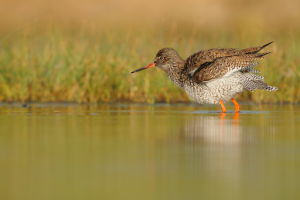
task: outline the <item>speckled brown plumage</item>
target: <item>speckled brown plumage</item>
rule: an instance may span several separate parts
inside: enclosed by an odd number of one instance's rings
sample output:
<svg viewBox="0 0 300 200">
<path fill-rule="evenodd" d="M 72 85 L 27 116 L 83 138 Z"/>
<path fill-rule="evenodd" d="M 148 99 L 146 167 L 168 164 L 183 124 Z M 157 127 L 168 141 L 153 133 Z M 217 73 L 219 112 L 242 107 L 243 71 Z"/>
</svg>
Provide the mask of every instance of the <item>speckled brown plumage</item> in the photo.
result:
<svg viewBox="0 0 300 200">
<path fill-rule="evenodd" d="M 222 77 L 222 76 L 231 71 L 240 70 L 248 67 L 255 66 L 259 60 L 263 58 L 263 57 L 269 53 L 258 53 L 258 52 L 273 42 L 269 43 L 259 47 L 255 47 L 244 49 L 235 49 L 231 48 L 225 49 L 216 49 L 202 50 L 198 52 L 187 58 L 185 63 L 184 70 L 191 78 L 198 83 Z"/>
</svg>

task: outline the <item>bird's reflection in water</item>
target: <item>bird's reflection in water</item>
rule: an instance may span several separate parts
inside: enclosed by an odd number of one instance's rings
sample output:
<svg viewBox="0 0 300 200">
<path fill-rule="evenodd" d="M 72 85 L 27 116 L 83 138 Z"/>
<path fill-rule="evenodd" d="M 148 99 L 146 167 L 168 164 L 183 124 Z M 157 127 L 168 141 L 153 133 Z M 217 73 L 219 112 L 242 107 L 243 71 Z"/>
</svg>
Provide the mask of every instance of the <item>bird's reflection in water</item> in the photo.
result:
<svg viewBox="0 0 300 200">
<path fill-rule="evenodd" d="M 240 113 L 222 113 L 217 115 L 205 114 L 191 116 L 184 122 L 184 131 L 185 151 L 188 155 L 192 155 L 194 166 L 193 168 L 196 175 L 205 171 L 208 177 L 213 177 L 215 181 L 227 182 L 232 188 L 239 188 L 240 182 L 240 175 L 242 159 L 242 137 L 241 133 L 242 129 L 240 125 Z"/>
<path fill-rule="evenodd" d="M 218 115 L 194 115 L 185 122 L 184 137 L 187 139 L 196 140 L 200 140 L 205 143 L 212 144 L 239 144 L 241 139 L 241 134 L 240 136 L 241 128 L 239 124 L 240 113 L 229 114 L 225 113 L 221 113 Z"/>
</svg>

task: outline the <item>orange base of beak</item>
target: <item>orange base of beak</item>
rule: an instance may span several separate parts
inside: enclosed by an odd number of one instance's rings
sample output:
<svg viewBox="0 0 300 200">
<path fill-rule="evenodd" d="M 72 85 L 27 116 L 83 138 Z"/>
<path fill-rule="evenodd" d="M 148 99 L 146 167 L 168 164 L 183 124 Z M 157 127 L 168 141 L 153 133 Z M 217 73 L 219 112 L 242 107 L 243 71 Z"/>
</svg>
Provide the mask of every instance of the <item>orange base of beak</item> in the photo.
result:
<svg viewBox="0 0 300 200">
<path fill-rule="evenodd" d="M 146 69 L 155 67 L 155 63 L 151 63 L 147 65 L 146 66 L 135 70 L 130 73 L 133 73 L 138 72 Z"/>
</svg>

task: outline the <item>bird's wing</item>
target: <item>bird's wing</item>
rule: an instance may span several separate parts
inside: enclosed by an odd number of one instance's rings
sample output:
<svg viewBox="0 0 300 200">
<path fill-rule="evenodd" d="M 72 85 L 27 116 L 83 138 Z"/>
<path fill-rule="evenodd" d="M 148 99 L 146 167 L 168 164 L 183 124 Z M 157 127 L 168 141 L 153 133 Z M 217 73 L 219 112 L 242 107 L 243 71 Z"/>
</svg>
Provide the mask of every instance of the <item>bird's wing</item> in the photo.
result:
<svg viewBox="0 0 300 200">
<path fill-rule="evenodd" d="M 198 75 L 202 70 L 207 71 L 208 66 L 212 66 L 221 65 L 224 60 L 228 62 L 232 60 L 249 60 L 253 59 L 253 63 L 254 62 L 265 55 L 267 54 L 262 53 L 264 54 L 259 54 L 259 50 L 260 51 L 264 48 L 272 43 L 273 42 L 271 42 L 264 45 L 258 47 L 254 47 L 243 49 L 226 48 L 222 49 L 215 49 L 203 50 L 198 52 L 187 58 L 185 64 L 184 69 L 184 73 L 186 73 L 190 78 L 195 77 L 197 71 Z M 233 57 L 234 58 L 229 58 L 229 57 Z"/>
<path fill-rule="evenodd" d="M 190 77 L 198 83 L 215 79 L 220 78 L 224 76 L 228 76 L 233 73 L 237 71 L 244 71 L 253 67 L 258 64 L 258 61 L 264 57 L 266 55 L 270 53 L 271 52 L 269 52 L 265 53 L 248 54 L 229 56 L 218 58 L 208 64 L 204 67 L 200 67 L 194 72 L 192 77 Z"/>
<path fill-rule="evenodd" d="M 273 43 L 274 42 L 270 42 L 261 46 L 248 48 L 239 50 L 240 52 L 240 54 L 255 54 L 262 50 L 264 48 Z"/>
<path fill-rule="evenodd" d="M 190 76 L 191 77 L 194 75 L 195 71 L 198 71 L 206 67 L 211 64 L 218 58 L 219 58 L 236 55 L 240 54 L 238 49 L 229 48 L 225 48 L 223 49 L 214 49 L 202 50 L 194 54 L 187 58 L 185 64 L 184 68 L 184 72 Z"/>
</svg>

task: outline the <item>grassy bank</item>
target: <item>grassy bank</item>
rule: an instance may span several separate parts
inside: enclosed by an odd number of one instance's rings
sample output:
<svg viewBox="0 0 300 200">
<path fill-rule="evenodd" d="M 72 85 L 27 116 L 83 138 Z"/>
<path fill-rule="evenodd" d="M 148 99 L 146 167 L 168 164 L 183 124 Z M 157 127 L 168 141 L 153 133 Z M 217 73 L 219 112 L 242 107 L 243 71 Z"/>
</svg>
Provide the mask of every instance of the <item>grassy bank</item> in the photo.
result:
<svg viewBox="0 0 300 200">
<path fill-rule="evenodd" d="M 237 26 L 230 29 L 225 27 L 207 29 L 203 27 L 179 23 L 177 24 L 168 24 L 141 26 L 126 25 L 122 26 L 96 26 L 91 25 L 66 27 L 58 26 L 28 26 L 18 30 L 2 30 L 0 42 L 0 101 L 10 102 L 15 101 L 25 102 L 32 101 L 46 102 L 59 101 L 82 102 L 109 102 L 122 101 L 145 102 L 165 102 L 188 101 L 184 93 L 171 84 L 163 72 L 156 69 L 150 70 L 132 75 L 130 71 L 151 62 L 157 50 L 163 47 L 175 47 L 184 58 L 199 49 L 218 47 L 236 47 L 240 48 L 259 45 L 271 41 L 276 41 L 269 49 L 273 52 L 257 67 L 265 76 L 268 83 L 279 87 L 279 91 L 273 93 L 258 91 L 250 94 L 246 92 L 241 95 L 240 99 L 261 102 L 300 102 L 300 37 L 299 39 L 300 29 L 276 28 L 271 29 L 262 27 Z"/>
</svg>

